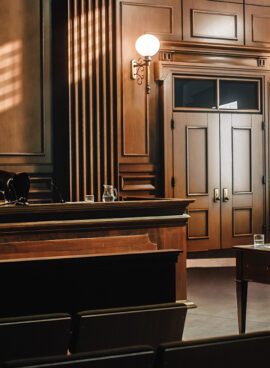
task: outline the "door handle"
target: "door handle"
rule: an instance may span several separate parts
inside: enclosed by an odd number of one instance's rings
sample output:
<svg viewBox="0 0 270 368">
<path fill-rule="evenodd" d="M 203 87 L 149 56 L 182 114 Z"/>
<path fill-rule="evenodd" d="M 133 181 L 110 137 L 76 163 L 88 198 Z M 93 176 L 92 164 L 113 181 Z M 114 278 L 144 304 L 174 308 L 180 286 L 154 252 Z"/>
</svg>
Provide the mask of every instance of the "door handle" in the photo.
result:
<svg viewBox="0 0 270 368">
<path fill-rule="evenodd" d="M 220 195 L 219 190 L 220 189 L 216 188 L 214 190 L 214 202 L 216 202 L 220 201 Z"/>
<path fill-rule="evenodd" d="M 228 190 L 227 188 L 223 188 L 223 202 L 228 202 L 230 198 L 229 199 Z"/>
</svg>

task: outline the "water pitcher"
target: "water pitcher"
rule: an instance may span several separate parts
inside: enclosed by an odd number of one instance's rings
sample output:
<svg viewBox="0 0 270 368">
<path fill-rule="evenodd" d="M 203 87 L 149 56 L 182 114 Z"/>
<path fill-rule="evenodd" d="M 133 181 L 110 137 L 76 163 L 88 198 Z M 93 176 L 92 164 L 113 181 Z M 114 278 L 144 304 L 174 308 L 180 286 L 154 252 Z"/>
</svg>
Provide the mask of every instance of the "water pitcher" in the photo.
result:
<svg viewBox="0 0 270 368">
<path fill-rule="evenodd" d="M 105 202 L 112 202 L 117 199 L 117 189 L 115 188 L 111 185 L 104 184 L 104 191 L 102 197 L 102 201 Z"/>
</svg>

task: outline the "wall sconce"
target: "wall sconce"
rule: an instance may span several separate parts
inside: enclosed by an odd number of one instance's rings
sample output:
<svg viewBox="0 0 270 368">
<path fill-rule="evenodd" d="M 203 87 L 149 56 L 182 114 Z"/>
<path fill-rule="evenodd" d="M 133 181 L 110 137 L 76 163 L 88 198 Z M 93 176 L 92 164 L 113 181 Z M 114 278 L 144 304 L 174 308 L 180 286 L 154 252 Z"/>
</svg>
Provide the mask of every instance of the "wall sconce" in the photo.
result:
<svg viewBox="0 0 270 368">
<path fill-rule="evenodd" d="M 150 69 L 151 57 L 155 55 L 158 51 L 160 47 L 160 43 L 157 37 L 150 34 L 145 34 L 141 36 L 136 40 L 135 48 L 140 55 L 144 57 L 144 60 L 139 59 L 138 62 L 135 59 L 131 60 L 131 78 L 135 80 L 136 79 L 138 84 L 141 85 L 144 78 L 143 71 L 144 73 L 144 66 L 146 70 L 146 93 L 149 94 L 150 92 Z"/>
</svg>

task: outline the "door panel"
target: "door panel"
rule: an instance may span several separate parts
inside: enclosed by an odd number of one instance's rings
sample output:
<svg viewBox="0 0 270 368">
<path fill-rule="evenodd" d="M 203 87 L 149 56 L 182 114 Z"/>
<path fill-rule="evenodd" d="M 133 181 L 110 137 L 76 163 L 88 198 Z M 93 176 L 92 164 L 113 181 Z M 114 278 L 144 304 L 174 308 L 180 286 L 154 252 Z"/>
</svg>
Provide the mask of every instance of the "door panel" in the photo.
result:
<svg viewBox="0 0 270 368">
<path fill-rule="evenodd" d="M 261 128 L 262 116 L 249 114 L 221 114 L 220 119 L 221 151 L 221 188 L 222 192 L 221 213 L 221 220 L 222 248 L 229 248 L 234 245 L 243 244 L 251 244 L 253 241 L 253 233 L 261 233 L 263 222 L 263 190 L 262 177 L 264 172 L 263 165 L 263 133 Z M 224 189 L 228 189 L 228 195 L 227 202 L 224 197 Z"/>
<path fill-rule="evenodd" d="M 253 233 L 261 233 L 264 219 L 264 196 L 262 178 L 264 174 L 263 155 L 263 132 L 261 128 L 262 115 L 256 114 L 247 114 L 191 113 L 177 112 L 172 115 L 176 126 L 173 132 L 173 153 L 174 161 L 173 168 L 175 180 L 174 197 L 178 198 L 189 197 L 197 199 L 189 208 L 190 219 L 188 227 L 188 251 L 226 248 L 230 248 L 234 245 L 253 243 Z M 220 194 L 220 200 L 215 200 L 215 189 L 217 197 Z"/>
<path fill-rule="evenodd" d="M 214 189 L 220 187 L 219 164 L 219 114 L 197 113 L 182 113 L 178 112 L 173 114 L 175 125 L 173 132 L 174 174 L 175 180 L 174 197 L 178 198 L 189 197 L 197 199 L 189 208 L 189 213 L 191 216 L 188 227 L 188 251 L 195 250 L 215 249 L 220 247 L 220 201 L 214 202 Z"/>
<path fill-rule="evenodd" d="M 252 192 L 251 177 L 252 179 L 251 154 L 251 127 L 243 128 L 232 127 L 232 167 L 233 171 L 232 176 L 232 183 L 233 193 L 239 193 Z"/>
<path fill-rule="evenodd" d="M 207 127 L 186 127 L 186 135 L 187 157 L 187 195 L 208 195 L 208 176 L 207 153 Z"/>
</svg>

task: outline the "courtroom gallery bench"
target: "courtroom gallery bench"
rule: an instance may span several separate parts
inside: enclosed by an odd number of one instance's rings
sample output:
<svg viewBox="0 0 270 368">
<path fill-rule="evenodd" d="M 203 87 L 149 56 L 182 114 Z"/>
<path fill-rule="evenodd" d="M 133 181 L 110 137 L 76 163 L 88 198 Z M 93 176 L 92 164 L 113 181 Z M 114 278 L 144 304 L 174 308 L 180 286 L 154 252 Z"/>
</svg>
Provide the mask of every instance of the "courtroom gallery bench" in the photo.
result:
<svg viewBox="0 0 270 368">
<path fill-rule="evenodd" d="M 34 242 L 11 242 L 1 245 L 0 270 L 0 279 L 5 281 L 1 286 L 1 294 L 0 317 L 18 318 L 22 315 L 52 314 L 65 312 L 72 316 L 72 345 L 67 347 L 78 351 L 82 351 L 145 344 L 156 346 L 163 342 L 181 338 L 188 306 L 184 303 L 176 303 L 176 266 L 178 255 L 183 251 L 156 248 L 147 235 L 136 235 L 128 252 L 110 254 L 92 254 L 94 246 L 98 253 L 105 243 L 107 251 L 112 239 L 71 239 L 43 240 Z M 114 245 L 123 247 L 127 239 L 123 236 L 114 238 Z M 118 332 L 117 339 L 113 338 L 112 330 Z M 81 336 L 89 340 L 83 346 Z M 4 359 L 15 359 L 20 356 L 8 356 Z M 127 337 L 130 333 L 132 337 L 128 342 Z M 75 320 L 80 321 L 80 325 L 76 325 Z"/>
<path fill-rule="evenodd" d="M 0 278 L 6 281 L 2 283 L 0 313 L 0 317 L 18 318 L 22 315 L 32 315 L 64 312 L 70 314 L 72 319 L 72 346 L 68 345 L 71 351 L 85 351 L 134 345 L 148 344 L 156 346 L 163 342 L 181 339 L 187 310 L 186 304 L 176 302 L 175 283 L 175 266 L 179 252 L 175 250 L 156 250 L 119 254 L 100 254 L 96 255 L 88 254 L 27 258 L 9 258 L 0 260 Z"/>
<path fill-rule="evenodd" d="M 128 368 L 220 368 L 253 368 L 258 366 L 267 367 L 269 363 L 269 355 L 270 331 L 220 337 L 207 339 L 193 340 L 182 342 L 173 342 L 161 345 L 156 351 L 153 347 L 140 346 L 83 353 L 61 356 L 23 360 L 10 361 L 5 363 L 5 368 Z"/>
</svg>

